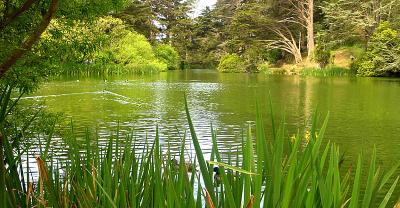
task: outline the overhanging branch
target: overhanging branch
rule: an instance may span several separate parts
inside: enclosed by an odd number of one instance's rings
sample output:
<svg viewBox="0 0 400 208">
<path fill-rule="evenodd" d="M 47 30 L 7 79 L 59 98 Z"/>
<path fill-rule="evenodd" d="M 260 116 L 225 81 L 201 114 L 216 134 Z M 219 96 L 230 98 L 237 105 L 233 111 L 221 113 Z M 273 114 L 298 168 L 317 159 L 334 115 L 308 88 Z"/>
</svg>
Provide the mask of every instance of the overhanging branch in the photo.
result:
<svg viewBox="0 0 400 208">
<path fill-rule="evenodd" d="M 26 0 L 24 4 L 19 8 L 12 13 L 5 16 L 3 21 L 1 22 L 0 23 L 0 31 L 1 31 L 8 25 L 12 22 L 18 17 L 29 9 L 37 0 Z"/>
<path fill-rule="evenodd" d="M 57 10 L 59 0 L 52 0 L 49 7 L 47 12 L 40 23 L 37 27 L 26 40 L 22 43 L 20 47 L 14 50 L 5 60 L 0 66 L 0 78 L 3 77 L 6 72 L 28 51 L 32 48 L 33 44 L 35 44 L 40 38 L 42 34 L 46 29 L 50 23 L 51 20 L 54 16 Z"/>
</svg>

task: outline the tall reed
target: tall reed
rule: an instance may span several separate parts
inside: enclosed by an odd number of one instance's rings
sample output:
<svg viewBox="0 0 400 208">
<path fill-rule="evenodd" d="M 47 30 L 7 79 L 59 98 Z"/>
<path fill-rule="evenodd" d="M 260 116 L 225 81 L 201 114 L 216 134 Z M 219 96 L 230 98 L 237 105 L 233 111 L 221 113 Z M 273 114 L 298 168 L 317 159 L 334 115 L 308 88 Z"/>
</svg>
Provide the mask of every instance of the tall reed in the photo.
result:
<svg viewBox="0 0 400 208">
<path fill-rule="evenodd" d="M 18 152 L 6 150 L 12 147 L 7 144 L 5 150 L 7 160 L 6 181 L 5 187 L 6 207 L 255 207 L 376 207 L 387 207 L 397 186 L 399 178 L 398 171 L 400 163 L 384 173 L 376 164 L 376 151 L 374 151 L 368 166 L 367 178 L 362 177 L 364 157 L 358 157 L 355 173 L 350 169 L 343 176 L 340 165 L 341 155 L 337 146 L 323 140 L 329 114 L 319 129 L 314 116 L 310 136 L 298 135 L 293 138 L 286 138 L 284 120 L 278 126 L 273 118 L 272 109 L 269 109 L 272 126 L 272 138 L 266 137 L 261 110 L 257 107 L 255 130 L 249 127 L 244 134 L 242 147 L 233 154 L 225 154 L 219 151 L 217 130 L 211 128 L 212 134 L 211 139 L 213 144 L 210 158 L 205 158 L 189 113 L 189 109 L 186 102 L 185 108 L 191 137 L 196 158 L 185 158 L 186 144 L 191 141 L 182 136 L 178 163 L 172 155 L 169 145 L 161 145 L 158 130 L 152 142 L 146 142 L 149 137 L 139 141 L 132 133 L 122 136 L 117 129 L 116 135 L 110 137 L 107 145 L 101 146 L 98 136 L 93 138 L 88 132 L 85 138 L 77 138 L 73 132 L 64 138 L 67 155 L 61 160 L 56 158 L 50 144 L 51 134 L 40 145 L 40 154 L 36 158 L 39 175 L 33 179 L 30 165 L 21 166 L 22 155 L 30 155 L 30 146 Z M 219 166 L 219 176 L 215 177 L 214 166 Z M 377 197 L 380 192 L 384 192 L 385 198 Z"/>
</svg>

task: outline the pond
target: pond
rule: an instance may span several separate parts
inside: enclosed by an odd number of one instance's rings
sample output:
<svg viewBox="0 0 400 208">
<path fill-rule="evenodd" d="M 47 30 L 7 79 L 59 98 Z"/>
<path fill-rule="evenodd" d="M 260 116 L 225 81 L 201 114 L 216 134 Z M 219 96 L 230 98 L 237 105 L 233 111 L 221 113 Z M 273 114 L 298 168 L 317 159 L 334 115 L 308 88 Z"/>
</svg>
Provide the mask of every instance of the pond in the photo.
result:
<svg viewBox="0 0 400 208">
<path fill-rule="evenodd" d="M 261 74 L 223 74 L 208 70 L 168 71 L 157 75 L 145 76 L 85 77 L 64 78 L 43 84 L 35 94 L 24 98 L 24 102 L 42 104 L 49 112 L 62 112 L 74 122 L 75 131 L 83 135 L 87 128 L 97 132 L 104 139 L 118 128 L 128 133 L 132 130 L 138 135 L 155 135 L 156 125 L 160 129 L 161 141 L 164 145 L 170 143 L 172 150 L 178 151 L 181 138 L 187 128 L 187 122 L 184 109 L 184 95 L 186 94 L 192 118 L 205 154 L 210 153 L 211 135 L 211 125 L 218 130 L 218 141 L 221 150 L 226 152 L 240 145 L 242 130 L 254 124 L 257 100 L 260 104 L 266 127 L 267 135 L 271 135 L 271 126 L 269 110 L 270 96 L 276 120 L 280 121 L 284 118 L 286 126 L 286 134 L 290 136 L 300 131 L 302 132 L 310 127 L 310 120 L 317 108 L 320 125 L 326 115 L 330 112 L 326 139 L 338 144 L 346 159 L 345 165 L 350 166 L 361 151 L 368 159 L 375 144 L 378 152 L 378 165 L 385 167 L 391 166 L 400 159 L 400 79 L 384 78 L 336 77 L 268 76 Z"/>
</svg>

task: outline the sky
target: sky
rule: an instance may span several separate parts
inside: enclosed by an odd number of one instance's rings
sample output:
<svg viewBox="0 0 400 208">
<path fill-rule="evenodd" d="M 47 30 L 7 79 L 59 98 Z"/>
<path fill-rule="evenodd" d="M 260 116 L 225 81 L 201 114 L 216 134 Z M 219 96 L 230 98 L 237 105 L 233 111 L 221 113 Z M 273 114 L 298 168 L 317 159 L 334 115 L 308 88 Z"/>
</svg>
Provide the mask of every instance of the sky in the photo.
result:
<svg viewBox="0 0 400 208">
<path fill-rule="evenodd" d="M 202 10 L 206 8 L 206 6 L 210 6 L 209 7 L 213 6 L 216 2 L 216 0 L 198 0 L 195 6 L 194 13 L 190 16 L 196 17 L 200 14 Z"/>
</svg>

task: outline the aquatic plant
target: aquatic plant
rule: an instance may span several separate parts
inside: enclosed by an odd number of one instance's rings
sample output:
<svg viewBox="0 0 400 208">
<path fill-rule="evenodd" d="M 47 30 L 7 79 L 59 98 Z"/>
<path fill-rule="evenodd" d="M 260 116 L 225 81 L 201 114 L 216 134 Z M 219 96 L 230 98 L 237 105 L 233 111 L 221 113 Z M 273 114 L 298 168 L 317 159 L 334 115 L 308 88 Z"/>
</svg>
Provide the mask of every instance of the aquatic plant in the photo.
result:
<svg viewBox="0 0 400 208">
<path fill-rule="evenodd" d="M 304 76 L 314 76 L 323 77 L 342 76 L 354 76 L 356 75 L 356 71 L 353 70 L 340 67 L 332 66 L 330 66 L 323 69 L 315 68 L 305 68 L 299 71 L 299 75 Z"/>
<path fill-rule="evenodd" d="M 217 130 L 211 128 L 213 145 L 210 158 L 205 158 L 192 121 L 187 103 L 185 107 L 191 139 L 196 157 L 191 159 L 185 158 L 186 144 L 190 140 L 182 135 L 180 150 L 175 161 L 169 145 L 161 147 L 158 129 L 152 143 L 147 137 L 140 141 L 133 133 L 123 136 L 117 128 L 117 133 L 109 137 L 108 144 L 102 145 L 98 137 L 94 137 L 88 132 L 84 138 L 78 138 L 74 132 L 72 123 L 70 132 L 64 136 L 64 144 L 59 144 L 68 152 L 62 160 L 58 159 L 51 145 L 52 131 L 38 143 L 39 154 L 36 158 L 38 176 L 33 178 L 30 163 L 22 167 L 22 158 L 33 153 L 32 145 L 17 152 L 10 151 L 10 144 L 5 145 L 6 162 L 8 166 L 5 173 L 7 179 L 5 185 L 6 207 L 205 207 L 362 207 L 387 207 L 396 188 L 399 179 L 398 170 L 400 163 L 384 173 L 376 165 L 376 149 L 371 157 L 366 178 L 362 177 L 364 157 L 358 156 L 354 177 L 351 168 L 343 175 L 340 166 L 341 155 L 336 145 L 324 140 L 324 134 L 327 127 L 329 115 L 317 131 L 317 120 L 315 115 L 306 143 L 303 135 L 296 135 L 292 138 L 286 137 L 284 121 L 278 125 L 274 119 L 272 109 L 269 109 L 272 126 L 272 138 L 266 137 L 261 110 L 257 104 L 255 129 L 249 127 L 243 135 L 241 148 L 231 155 L 219 151 Z M 198 164 L 198 171 L 188 172 L 187 164 Z M 385 192 L 383 198 L 377 196 L 380 192 Z M 218 166 L 218 180 L 214 175 Z"/>
</svg>

